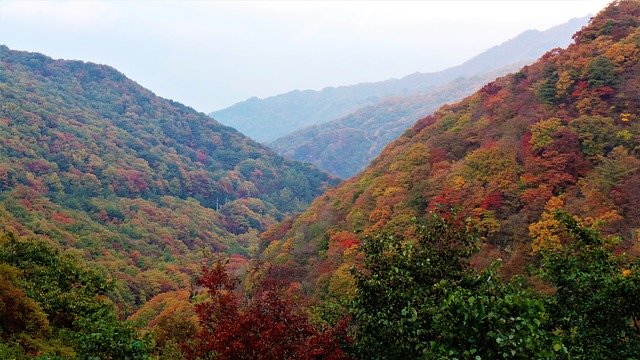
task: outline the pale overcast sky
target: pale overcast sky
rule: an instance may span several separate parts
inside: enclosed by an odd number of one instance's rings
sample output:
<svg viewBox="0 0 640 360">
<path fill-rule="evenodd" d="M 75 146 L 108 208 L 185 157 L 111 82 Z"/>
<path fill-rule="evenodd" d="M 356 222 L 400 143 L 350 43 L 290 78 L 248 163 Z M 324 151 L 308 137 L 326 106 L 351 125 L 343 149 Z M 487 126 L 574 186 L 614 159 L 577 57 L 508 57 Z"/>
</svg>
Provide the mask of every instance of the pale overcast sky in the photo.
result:
<svg viewBox="0 0 640 360">
<path fill-rule="evenodd" d="M 596 13 L 610 1 L 602 0 L 564 1 L 503 1 L 333 2 L 105 1 L 26 1 L 0 0 L 0 42 L 12 49 L 42 52 L 55 58 L 76 59 L 111 65 L 160 96 L 173 99 L 207 113 L 253 96 L 265 97 L 297 89 L 315 89 L 404 76 L 417 71 L 429 72 L 455 65 L 528 29 L 544 30 L 573 18 Z"/>
</svg>

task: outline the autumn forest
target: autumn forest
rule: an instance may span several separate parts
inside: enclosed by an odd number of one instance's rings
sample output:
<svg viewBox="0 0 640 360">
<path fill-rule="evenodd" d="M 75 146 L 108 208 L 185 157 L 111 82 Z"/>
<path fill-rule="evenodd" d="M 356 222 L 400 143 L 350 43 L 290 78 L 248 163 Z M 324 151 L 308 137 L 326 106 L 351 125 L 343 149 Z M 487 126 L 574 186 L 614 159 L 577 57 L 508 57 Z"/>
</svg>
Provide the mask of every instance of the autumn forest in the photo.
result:
<svg viewBox="0 0 640 360">
<path fill-rule="evenodd" d="M 375 106 L 362 100 L 361 109 L 341 119 L 296 131 L 265 145 L 205 114 L 177 102 L 159 97 L 112 67 L 74 60 L 57 60 L 43 54 L 0 47 L 0 359 L 317 359 L 640 359 L 640 1 L 622 0 L 609 4 L 573 35 L 569 47 L 548 49 L 538 60 L 504 59 L 505 66 L 429 86 L 428 93 L 386 98 Z M 319 169 L 308 162 L 332 168 L 343 179 Z M 310 109 L 322 104 L 304 103 Z"/>
</svg>

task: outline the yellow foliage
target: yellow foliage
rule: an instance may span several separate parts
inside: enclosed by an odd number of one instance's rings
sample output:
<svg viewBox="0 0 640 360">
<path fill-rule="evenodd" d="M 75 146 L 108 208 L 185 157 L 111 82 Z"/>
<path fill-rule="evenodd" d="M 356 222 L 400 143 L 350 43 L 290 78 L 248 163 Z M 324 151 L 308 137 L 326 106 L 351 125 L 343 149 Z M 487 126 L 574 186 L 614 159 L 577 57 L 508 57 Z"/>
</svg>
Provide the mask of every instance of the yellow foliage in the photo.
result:
<svg viewBox="0 0 640 360">
<path fill-rule="evenodd" d="M 558 82 L 557 81 L 556 86 L 557 92 L 556 97 L 560 98 L 566 95 L 568 90 L 572 85 L 574 81 L 571 75 L 567 70 L 560 72 Z"/>
<path fill-rule="evenodd" d="M 620 120 L 624 123 L 629 123 L 631 121 L 632 115 L 631 113 L 621 113 L 620 116 Z"/>
<path fill-rule="evenodd" d="M 618 222 L 625 219 L 615 210 L 610 210 L 600 215 L 595 217 L 586 217 L 582 222 L 583 226 L 591 227 L 595 229 L 599 229 L 606 225 Z"/>
<path fill-rule="evenodd" d="M 534 124 L 531 128 L 531 137 L 530 142 L 534 150 L 536 150 L 549 145 L 553 142 L 552 134 L 558 130 L 562 127 L 562 123 L 560 119 L 556 118 L 549 118 L 551 119 L 542 120 Z"/>
<path fill-rule="evenodd" d="M 623 269 L 622 271 L 622 275 L 623 277 L 627 277 L 631 275 L 632 271 L 629 269 Z"/>
<path fill-rule="evenodd" d="M 555 219 L 553 212 L 564 206 L 564 200 L 560 197 L 553 197 L 546 202 L 545 210 L 542 215 L 540 221 L 533 223 L 529 226 L 529 234 L 532 240 L 532 252 L 537 252 L 543 249 L 557 249 L 561 247 L 561 239 L 559 234 L 561 229 L 561 225 L 559 221 Z"/>
<path fill-rule="evenodd" d="M 338 298 L 349 299 L 353 298 L 355 294 L 355 280 L 351 274 L 350 267 L 352 267 L 348 264 L 342 264 L 332 275 L 328 285 L 328 289 L 330 293 L 336 295 Z"/>
<path fill-rule="evenodd" d="M 475 219 L 475 224 L 478 230 L 483 234 L 492 234 L 496 232 L 500 229 L 501 225 L 495 215 L 494 211 L 481 208 L 474 208 L 473 213 Z"/>
<path fill-rule="evenodd" d="M 404 191 L 404 189 L 400 187 L 396 187 L 392 186 L 385 189 L 385 190 L 383 194 L 384 197 L 388 197 L 395 194 L 400 193 Z"/>
<path fill-rule="evenodd" d="M 593 103 L 595 101 L 597 101 L 590 98 L 583 98 L 585 99 L 581 99 L 576 105 L 576 107 L 579 111 L 579 115 L 587 115 L 591 114 L 591 110 L 595 107 Z"/>
<path fill-rule="evenodd" d="M 626 129 L 624 130 L 622 130 L 616 133 L 616 137 L 624 141 L 629 141 L 633 140 L 634 136 L 632 132 Z"/>
<path fill-rule="evenodd" d="M 430 163 L 429 162 L 430 156 L 429 147 L 425 144 L 421 143 L 417 143 L 412 145 L 402 152 L 397 158 L 389 167 L 389 172 L 404 172 L 409 171 L 416 167 Z"/>
<path fill-rule="evenodd" d="M 279 250 L 280 248 L 281 240 L 274 240 L 269 244 L 265 250 L 264 249 L 263 256 L 266 258 L 273 258 Z"/>
<path fill-rule="evenodd" d="M 537 252 L 543 249 L 557 249 L 561 247 L 561 240 L 557 233 L 560 228 L 560 223 L 552 217 L 543 215 L 541 221 L 531 224 L 529 227 L 529 232 L 532 239 L 532 252 Z"/>
<path fill-rule="evenodd" d="M 291 251 L 291 250 L 293 246 L 294 239 L 292 238 L 288 238 L 282 245 L 282 251 L 286 251 L 287 252 Z"/>
<path fill-rule="evenodd" d="M 564 206 L 564 201 L 562 197 L 558 196 L 559 197 L 553 197 L 548 200 L 545 206 L 545 210 L 552 212 L 559 209 L 563 206 Z"/>
<path fill-rule="evenodd" d="M 623 66 L 627 63 L 634 63 L 638 61 L 640 57 L 640 51 L 634 41 L 624 43 L 622 42 L 615 43 L 610 46 L 606 52 L 605 55 L 610 59 L 618 66 Z"/>
<path fill-rule="evenodd" d="M 516 181 L 520 167 L 516 160 L 516 153 L 512 150 L 496 146 L 496 147 L 481 148 L 473 151 L 467 154 L 464 159 L 460 175 L 469 180 L 473 180 L 498 189 L 506 189 Z"/>
<path fill-rule="evenodd" d="M 466 182 L 466 180 L 461 176 L 455 176 L 453 180 L 452 189 L 457 190 L 461 189 L 465 186 Z"/>
</svg>

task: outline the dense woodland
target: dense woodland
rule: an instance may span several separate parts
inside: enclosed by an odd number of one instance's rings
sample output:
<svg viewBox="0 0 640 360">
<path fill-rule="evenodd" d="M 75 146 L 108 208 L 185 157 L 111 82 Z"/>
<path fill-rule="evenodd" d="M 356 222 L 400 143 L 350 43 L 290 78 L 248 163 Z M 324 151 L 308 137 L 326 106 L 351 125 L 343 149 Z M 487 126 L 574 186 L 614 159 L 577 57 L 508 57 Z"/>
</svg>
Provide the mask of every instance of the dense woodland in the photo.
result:
<svg viewBox="0 0 640 360">
<path fill-rule="evenodd" d="M 4 229 L 23 236 L 46 238 L 60 248 L 67 248 L 93 263 L 103 275 L 115 277 L 117 284 L 113 297 L 127 315 L 156 294 L 187 287 L 203 254 L 221 252 L 240 255 L 237 261 L 245 261 L 257 248 L 258 234 L 288 214 L 300 210 L 335 180 L 308 165 L 285 160 L 239 133 L 183 105 L 160 98 L 107 66 L 75 61 L 54 60 L 39 54 L 14 51 L 2 46 L 0 82 L 0 218 Z"/>
<path fill-rule="evenodd" d="M 612 3 L 574 36 L 574 45 L 549 51 L 538 62 L 491 82 L 461 102 L 445 106 L 421 120 L 390 145 L 364 172 L 325 192 L 298 216 L 293 213 L 336 181 L 309 166 L 285 160 L 238 133 L 182 105 L 156 97 L 111 68 L 1 48 L 0 119 L 0 358 L 19 359 L 632 359 L 640 358 L 640 145 L 640 1 L 626 0 Z"/>
</svg>

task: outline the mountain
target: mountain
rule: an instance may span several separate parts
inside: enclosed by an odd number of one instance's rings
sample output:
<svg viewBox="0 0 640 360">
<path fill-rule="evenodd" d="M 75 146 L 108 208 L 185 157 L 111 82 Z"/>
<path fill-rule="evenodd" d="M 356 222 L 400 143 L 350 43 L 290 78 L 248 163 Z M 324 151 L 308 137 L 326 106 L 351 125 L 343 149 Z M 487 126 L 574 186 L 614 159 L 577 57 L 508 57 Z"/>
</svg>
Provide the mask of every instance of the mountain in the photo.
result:
<svg viewBox="0 0 640 360">
<path fill-rule="evenodd" d="M 445 84 L 460 77 L 468 77 L 490 72 L 518 62 L 535 60 L 550 48 L 568 46 L 572 34 L 588 22 L 588 17 L 573 19 L 566 23 L 549 29 L 545 31 L 529 30 L 502 44 L 494 47 L 459 65 L 442 71 L 430 73 L 415 73 L 402 78 L 347 86 L 329 87 L 319 91 L 308 90 L 302 91 L 297 90 L 263 99 L 255 97 L 208 114 L 222 123 L 233 127 L 259 142 L 269 142 L 305 127 L 324 123 L 345 116 L 362 107 L 374 104 L 387 97 L 416 95 L 431 91 L 436 86 Z"/>
<path fill-rule="evenodd" d="M 325 171 L 343 178 L 348 178 L 363 170 L 382 150 L 386 145 L 397 138 L 418 119 L 428 115 L 443 104 L 457 101 L 474 92 L 496 77 L 519 69 L 524 63 L 505 67 L 482 76 L 462 77 L 440 86 L 425 94 L 402 97 L 391 97 L 369 106 L 360 109 L 342 118 L 317 125 L 307 127 L 280 138 L 267 145 L 284 157 L 310 163 Z"/>
<path fill-rule="evenodd" d="M 639 256 L 640 214 L 637 207 L 640 185 L 640 19 L 638 1 L 613 2 L 573 37 L 575 42 L 567 48 L 549 51 L 539 60 L 515 73 L 497 79 L 458 103 L 444 106 L 418 122 L 392 143 L 361 173 L 322 195 L 303 213 L 266 232 L 263 236 L 261 273 L 269 280 L 301 285 L 308 294 L 317 299 L 343 298 L 354 292 L 354 280 L 348 268 L 362 261 L 360 243 L 370 235 L 386 233 L 412 242 L 418 234 L 416 219 L 423 219 L 430 213 L 460 220 L 477 228 L 483 240 L 480 250 L 471 260 L 472 265 L 482 269 L 495 259 L 502 259 L 501 274 L 507 277 L 521 272 L 539 250 L 562 247 L 562 228 L 553 213 L 559 209 L 573 215 L 580 224 L 597 229 L 618 252 Z"/>
<path fill-rule="evenodd" d="M 300 210 L 337 180 L 309 165 L 287 160 L 229 127 L 224 126 L 207 116 L 183 105 L 157 96 L 108 66 L 77 61 L 55 60 L 41 54 L 17 51 L 1 46 L 0 51 L 0 221 L 2 229 L 22 236 L 43 238 L 63 249 L 69 249 L 91 262 L 104 275 L 114 279 L 118 286 L 113 296 L 127 313 L 155 294 L 186 287 L 204 254 L 220 252 L 237 255 L 238 261 L 245 261 L 257 245 L 258 233 L 289 214 Z"/>
</svg>

